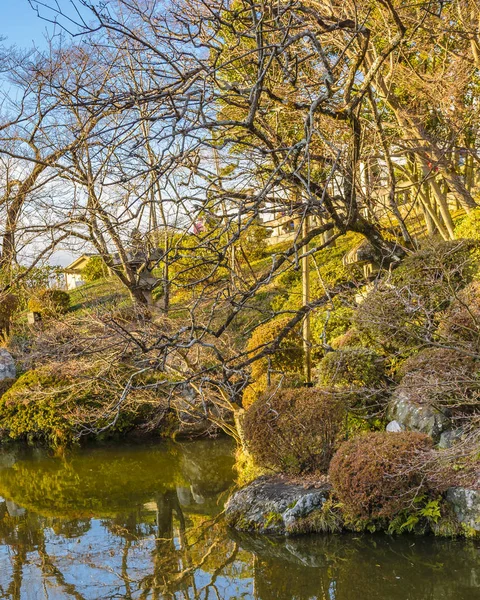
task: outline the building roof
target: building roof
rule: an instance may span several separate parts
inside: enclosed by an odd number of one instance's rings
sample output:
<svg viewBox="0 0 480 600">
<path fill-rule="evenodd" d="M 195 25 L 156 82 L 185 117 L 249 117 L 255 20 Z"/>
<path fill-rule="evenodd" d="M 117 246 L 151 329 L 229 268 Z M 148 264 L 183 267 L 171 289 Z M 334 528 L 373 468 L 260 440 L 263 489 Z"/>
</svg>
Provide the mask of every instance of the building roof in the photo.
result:
<svg viewBox="0 0 480 600">
<path fill-rule="evenodd" d="M 99 255 L 92 253 L 84 253 L 67 266 L 62 270 L 66 273 L 76 273 L 84 269 L 84 264 L 80 268 L 80 265 L 90 258 Z"/>
</svg>

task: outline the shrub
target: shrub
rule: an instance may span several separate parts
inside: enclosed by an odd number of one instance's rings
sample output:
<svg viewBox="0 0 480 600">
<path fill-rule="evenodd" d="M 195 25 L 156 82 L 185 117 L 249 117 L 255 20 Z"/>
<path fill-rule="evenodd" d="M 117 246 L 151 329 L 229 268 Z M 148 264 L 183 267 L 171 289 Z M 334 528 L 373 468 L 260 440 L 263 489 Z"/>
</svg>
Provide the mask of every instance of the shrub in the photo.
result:
<svg viewBox="0 0 480 600">
<path fill-rule="evenodd" d="M 432 405 L 438 408 L 451 410 L 455 412 L 464 411 L 470 412 L 475 409 L 480 409 L 480 366 L 477 360 L 473 357 L 454 349 L 438 348 L 429 348 L 411 357 L 405 361 L 399 370 L 399 374 L 402 378 L 397 391 L 405 393 L 409 399 L 420 404 Z"/>
<path fill-rule="evenodd" d="M 464 217 L 463 217 L 459 223 L 455 228 L 455 237 L 458 238 L 472 239 L 478 242 L 480 241 L 480 208 L 472 211 Z"/>
<path fill-rule="evenodd" d="M 68 293 L 64 291 L 55 289 L 40 290 L 36 295 L 29 300 L 28 305 L 28 310 L 31 312 L 35 312 L 47 316 L 55 316 L 67 312 L 70 306 L 70 297 Z"/>
<path fill-rule="evenodd" d="M 93 256 L 89 258 L 89 259 L 85 267 L 82 271 L 82 278 L 87 282 L 91 282 L 108 277 L 109 272 L 106 264 L 101 256 Z"/>
<path fill-rule="evenodd" d="M 445 313 L 440 322 L 438 329 L 438 333 L 441 338 L 445 338 L 451 342 L 464 342 L 471 343 L 478 348 L 480 344 L 480 281 L 473 281 L 465 288 L 459 292 L 458 296 Z"/>
<path fill-rule="evenodd" d="M 0 399 L 0 421 L 3 430 L 13 439 L 25 439 L 29 441 L 39 441 L 51 447 L 62 446 L 72 443 L 81 433 L 111 425 L 109 433 L 118 433 L 129 429 L 143 422 L 152 412 L 154 404 L 151 395 L 143 390 L 134 390 L 117 411 L 118 400 L 128 379 L 128 371 L 119 367 L 108 372 L 96 373 L 91 365 L 77 361 L 71 361 L 63 364 L 52 365 L 29 371 L 20 377 L 16 381 Z"/>
<path fill-rule="evenodd" d="M 432 440 L 426 435 L 414 432 L 393 433 L 377 432 L 363 435 L 343 443 L 331 461 L 329 476 L 335 493 L 343 505 L 345 513 L 351 517 L 361 519 L 393 518 L 397 513 L 409 507 L 416 497 L 427 491 L 422 466 L 422 460 L 432 448 Z"/>
<path fill-rule="evenodd" d="M 360 336 L 367 338 L 373 346 L 379 345 L 388 351 L 405 351 L 421 344 L 433 336 L 434 326 L 431 313 L 422 302 L 422 298 L 412 293 L 407 289 L 401 290 L 381 283 L 377 289 L 371 292 L 358 308 L 354 316 L 354 326 L 359 332 Z"/>
<path fill-rule="evenodd" d="M 367 296 L 355 313 L 354 324 L 361 334 L 387 349 L 404 351 L 431 341 L 438 324 L 439 311 L 445 310 L 463 287 L 471 281 L 478 264 L 478 247 L 473 241 L 462 240 L 449 242 L 431 242 L 423 248 L 404 260 L 404 264 L 394 271 L 389 281 L 381 284 Z"/>
<path fill-rule="evenodd" d="M 344 349 L 327 353 L 318 365 L 319 384 L 323 386 L 329 386 L 367 388 L 377 389 L 383 386 L 385 378 L 384 360 L 376 353 L 372 350 L 364 348 L 342 348 Z"/>
<path fill-rule="evenodd" d="M 325 390 L 304 388 L 296 390 L 282 390 L 273 395 L 264 395 L 249 408 L 244 417 L 244 433 L 247 446 L 259 466 L 291 473 L 299 473 L 316 470 L 326 471 L 341 433 L 346 411 L 345 404 L 341 399 Z"/>
<path fill-rule="evenodd" d="M 269 356 L 264 356 L 252 364 L 251 374 L 253 381 L 246 389 L 243 395 L 243 407 L 248 408 L 268 387 L 270 373 L 271 383 L 276 382 L 285 375 L 300 375 L 303 368 L 303 349 L 301 339 L 294 330 L 289 332 L 281 342 L 277 350 Z M 289 322 L 289 317 L 272 320 L 256 328 L 249 340 L 246 349 L 251 357 L 273 343 Z"/>
<path fill-rule="evenodd" d="M 364 343 L 362 337 L 358 331 L 354 328 L 350 328 L 343 334 L 333 338 L 330 342 L 331 347 L 337 350 L 345 348 L 354 348 L 363 347 Z"/>
<path fill-rule="evenodd" d="M 340 299 L 334 298 L 332 305 L 329 309 L 313 314 L 312 319 L 312 336 L 317 343 L 321 343 L 325 340 L 328 344 L 335 338 L 345 333 L 351 327 L 354 310 L 349 306 L 342 303 Z"/>
<path fill-rule="evenodd" d="M 12 294 L 7 294 L 0 297 L 0 338 L 4 337 L 9 335 L 10 331 L 10 327 L 12 319 L 13 313 L 17 310 L 18 306 L 18 300 L 16 295 Z"/>
<path fill-rule="evenodd" d="M 392 273 L 391 282 L 397 288 L 408 288 L 412 293 L 422 297 L 424 303 L 428 308 L 437 310 L 449 304 L 455 296 L 456 292 L 472 280 L 478 266 L 478 244 L 471 240 L 465 240 L 443 241 L 428 239 L 419 250 L 407 257 L 399 268 Z"/>
</svg>

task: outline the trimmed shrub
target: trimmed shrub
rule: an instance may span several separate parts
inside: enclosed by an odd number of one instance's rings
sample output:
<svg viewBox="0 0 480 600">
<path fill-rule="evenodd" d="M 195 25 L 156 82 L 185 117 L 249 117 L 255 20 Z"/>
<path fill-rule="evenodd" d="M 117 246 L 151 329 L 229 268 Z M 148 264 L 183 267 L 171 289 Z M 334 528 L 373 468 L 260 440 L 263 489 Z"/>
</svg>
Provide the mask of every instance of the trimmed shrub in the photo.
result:
<svg viewBox="0 0 480 600">
<path fill-rule="evenodd" d="M 366 297 L 355 313 L 354 324 L 360 333 L 370 339 L 373 344 L 377 343 L 387 350 L 409 350 L 432 340 L 437 326 L 440 312 L 446 309 L 456 297 L 461 289 L 472 280 L 478 266 L 478 248 L 476 243 L 470 240 L 431 243 L 404 260 L 403 265 L 394 271 L 388 283 L 382 283 Z"/>
<path fill-rule="evenodd" d="M 62 290 L 52 289 L 40 290 L 36 295 L 29 300 L 28 305 L 28 310 L 31 312 L 35 312 L 47 316 L 57 316 L 55 315 L 66 313 L 70 306 L 70 297 L 68 293 Z"/>
<path fill-rule="evenodd" d="M 269 371 L 271 384 L 283 381 L 285 375 L 298 375 L 302 374 L 304 353 L 301 339 L 295 331 L 290 331 L 281 342 L 277 350 L 267 357 L 263 357 L 252 364 L 251 373 L 253 381 L 245 390 L 243 396 L 243 404 L 244 408 L 250 407 L 269 386 Z M 289 322 L 289 316 L 270 321 L 256 328 L 249 340 L 246 349 L 251 357 L 273 343 Z"/>
<path fill-rule="evenodd" d="M 473 281 L 467 287 L 460 291 L 456 299 L 445 313 L 440 322 L 438 329 L 439 336 L 453 342 L 465 342 L 473 344 L 477 349 L 480 345 L 480 281 Z"/>
<path fill-rule="evenodd" d="M 453 412 L 480 410 L 480 364 L 475 358 L 466 354 L 453 349 L 435 348 L 429 348 L 411 357 L 405 361 L 399 370 L 399 374 L 402 378 L 398 388 L 399 393 L 403 392 L 412 401 L 422 404 L 432 405 L 441 409 L 455 410 Z"/>
<path fill-rule="evenodd" d="M 364 343 L 362 338 L 359 332 L 353 328 L 349 328 L 345 333 L 334 338 L 330 342 L 331 347 L 337 350 L 348 348 L 356 348 L 363 347 Z"/>
<path fill-rule="evenodd" d="M 414 294 L 421 296 L 425 305 L 430 309 L 438 310 L 447 305 L 454 299 L 456 292 L 472 280 L 478 267 L 479 253 L 478 244 L 472 240 L 464 240 L 444 241 L 428 239 L 423 244 L 420 249 L 406 258 L 400 267 L 392 273 L 391 282 L 397 288 L 407 288 Z"/>
<path fill-rule="evenodd" d="M 326 472 L 341 433 L 346 413 L 346 408 L 343 400 L 325 390 L 304 388 L 296 390 L 281 390 L 271 395 L 265 394 L 250 407 L 244 418 L 244 434 L 248 449 L 252 454 L 256 464 L 262 467 L 295 474 L 311 471 L 319 471 Z"/>
<path fill-rule="evenodd" d="M 345 388 L 352 388 L 350 387 L 378 389 L 383 386 L 385 379 L 384 359 L 372 350 L 364 348 L 342 348 L 344 349 L 327 353 L 318 365 L 319 384 L 323 386 L 333 386 Z"/>
<path fill-rule="evenodd" d="M 401 290 L 381 283 L 377 289 L 369 294 L 358 308 L 354 316 L 354 325 L 362 337 L 366 336 L 372 346 L 379 345 L 388 351 L 407 350 L 419 345 L 432 338 L 435 325 L 432 321 L 431 312 L 424 305 L 421 297 L 411 293 L 408 289 Z"/>
<path fill-rule="evenodd" d="M 329 476 L 335 493 L 343 505 L 344 511 L 350 518 L 367 519 L 392 518 L 399 512 L 408 508 L 415 498 L 428 490 L 422 470 L 422 460 L 432 448 L 432 440 L 426 435 L 414 432 L 393 433 L 376 432 L 363 435 L 343 443 L 331 461 Z"/>
</svg>

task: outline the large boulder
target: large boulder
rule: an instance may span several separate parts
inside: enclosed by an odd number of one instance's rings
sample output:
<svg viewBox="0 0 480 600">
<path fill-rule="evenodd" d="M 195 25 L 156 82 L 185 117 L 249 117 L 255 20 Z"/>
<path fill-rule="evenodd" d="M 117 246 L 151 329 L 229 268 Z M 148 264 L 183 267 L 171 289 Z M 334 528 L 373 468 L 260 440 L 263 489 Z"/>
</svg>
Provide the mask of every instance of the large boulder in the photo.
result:
<svg viewBox="0 0 480 600">
<path fill-rule="evenodd" d="M 387 416 L 390 421 L 396 421 L 399 425 L 407 430 L 415 431 L 429 435 L 437 442 L 443 432 L 451 428 L 451 419 L 444 413 L 430 405 L 412 401 L 404 391 L 396 391 L 392 397 L 388 405 Z"/>
<path fill-rule="evenodd" d="M 294 483 L 277 476 L 273 477 L 263 476 L 232 494 L 226 505 L 226 520 L 229 525 L 240 531 L 254 531 L 260 533 L 287 535 L 297 533 L 308 533 L 313 530 L 313 526 L 309 526 L 309 518 L 322 509 L 330 494 L 330 486 L 326 483 L 317 487 Z"/>
<path fill-rule="evenodd" d="M 16 377 L 16 370 L 15 363 L 12 357 L 8 351 L 0 347 L 0 381 L 7 379 L 12 379 Z"/>
<path fill-rule="evenodd" d="M 452 487 L 447 490 L 446 499 L 451 504 L 460 523 L 476 531 L 480 531 L 480 490 L 458 487 Z"/>
</svg>

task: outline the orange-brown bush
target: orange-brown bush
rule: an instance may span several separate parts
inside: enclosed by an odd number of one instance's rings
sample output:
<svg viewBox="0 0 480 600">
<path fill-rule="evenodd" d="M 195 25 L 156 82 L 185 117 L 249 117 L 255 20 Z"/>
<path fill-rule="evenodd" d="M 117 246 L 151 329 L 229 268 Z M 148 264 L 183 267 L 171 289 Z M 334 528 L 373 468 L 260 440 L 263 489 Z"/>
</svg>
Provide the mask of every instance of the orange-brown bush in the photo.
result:
<svg viewBox="0 0 480 600">
<path fill-rule="evenodd" d="M 466 342 L 474 345 L 477 349 L 480 345 L 480 281 L 473 281 L 465 288 L 459 292 L 457 297 L 446 312 L 439 325 L 438 332 L 441 339 L 444 338 L 450 342 Z"/>
<path fill-rule="evenodd" d="M 346 406 L 341 398 L 328 390 L 303 388 L 303 389 L 281 390 L 271 394 L 266 393 L 249 408 L 245 415 L 244 424 L 244 433 L 248 448 L 259 466 L 266 467 L 285 472 L 296 473 L 311 471 L 326 471 L 334 452 L 340 436 L 346 412 Z"/>
<path fill-rule="evenodd" d="M 469 413 L 480 410 L 480 364 L 475 357 L 463 351 L 447 348 L 430 348 L 408 358 L 400 368 L 399 374 L 402 378 L 397 390 L 405 392 L 409 399 L 420 404 L 427 404 L 456 413 L 465 412 Z"/>
<path fill-rule="evenodd" d="M 400 267 L 394 271 L 388 281 L 381 282 L 365 299 L 358 308 L 353 319 L 354 327 L 366 338 L 388 350 L 408 351 L 431 341 L 437 328 L 440 311 L 445 311 L 459 293 L 472 279 L 478 267 L 478 245 L 470 239 L 445 242 L 430 241 L 422 248 L 405 259 Z"/>
<path fill-rule="evenodd" d="M 432 440 L 426 435 L 414 432 L 393 433 L 376 432 L 359 436 L 342 444 L 332 460 L 329 471 L 329 476 L 335 492 L 344 507 L 345 513 L 350 517 L 362 519 L 390 518 L 410 505 L 416 496 L 428 490 L 423 471 L 423 462 L 432 447 Z"/>
</svg>

